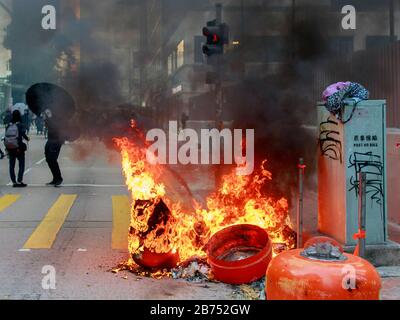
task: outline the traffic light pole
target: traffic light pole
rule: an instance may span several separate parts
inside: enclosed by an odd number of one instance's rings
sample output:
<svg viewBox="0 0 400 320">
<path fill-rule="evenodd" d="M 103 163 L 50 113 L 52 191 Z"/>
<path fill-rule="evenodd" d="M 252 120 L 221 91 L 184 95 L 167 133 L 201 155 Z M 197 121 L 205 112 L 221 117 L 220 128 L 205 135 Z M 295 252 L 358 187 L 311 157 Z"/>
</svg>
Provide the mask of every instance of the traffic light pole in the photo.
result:
<svg viewBox="0 0 400 320">
<path fill-rule="evenodd" d="M 224 61 L 223 57 L 224 51 L 224 45 L 229 43 L 229 27 L 225 24 L 222 23 L 222 4 L 216 4 L 216 19 L 207 22 L 207 26 L 203 28 L 203 34 L 207 39 L 206 45 L 203 45 L 203 52 L 207 57 L 207 64 L 212 66 L 213 72 L 208 72 L 206 83 L 214 85 L 213 88 L 215 95 L 215 127 L 222 130 L 223 124 L 222 116 L 223 112 L 223 106 L 222 77 Z"/>
<path fill-rule="evenodd" d="M 222 22 L 222 4 L 216 4 L 216 20 L 217 24 L 221 24 Z"/>
<path fill-rule="evenodd" d="M 223 121 L 222 117 L 223 109 L 223 104 L 222 81 L 222 76 L 223 54 L 223 43 L 222 46 L 222 54 L 216 57 L 217 62 L 214 66 L 214 70 L 216 74 L 215 93 L 216 102 L 215 119 L 215 127 L 219 130 L 223 130 Z M 214 172 L 215 176 L 215 183 L 218 187 L 220 185 L 222 177 L 222 166 L 217 165 Z M 222 24 L 222 4 L 216 4 L 216 25 L 218 26 Z"/>
<path fill-rule="evenodd" d="M 215 71 L 217 75 L 216 88 L 215 87 L 216 101 L 216 128 L 220 129 L 221 130 L 223 126 L 222 117 L 223 109 L 223 105 L 222 82 L 222 60 L 223 55 L 222 55 L 218 57 L 218 62 L 215 66 Z M 222 24 L 222 4 L 216 4 L 216 24 L 218 25 Z"/>
</svg>

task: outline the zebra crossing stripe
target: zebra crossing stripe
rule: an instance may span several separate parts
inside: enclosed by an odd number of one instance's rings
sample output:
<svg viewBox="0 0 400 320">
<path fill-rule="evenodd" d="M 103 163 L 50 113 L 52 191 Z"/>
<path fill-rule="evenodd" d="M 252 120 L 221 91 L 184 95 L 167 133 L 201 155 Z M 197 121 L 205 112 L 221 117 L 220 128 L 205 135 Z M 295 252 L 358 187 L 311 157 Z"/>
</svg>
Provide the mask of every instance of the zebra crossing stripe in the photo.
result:
<svg viewBox="0 0 400 320">
<path fill-rule="evenodd" d="M 20 195 L 4 195 L 4 196 L 0 198 L 0 213 L 7 209 L 9 207 L 17 201 L 20 197 Z"/>
<path fill-rule="evenodd" d="M 112 249 L 128 249 L 128 236 L 130 221 L 130 201 L 128 196 L 122 195 L 120 196 L 112 196 L 113 217 L 112 234 Z"/>
<path fill-rule="evenodd" d="M 57 235 L 69 213 L 78 195 L 60 195 L 56 202 L 53 205 L 48 212 L 46 216 L 32 234 L 23 247 L 23 249 L 50 249 L 57 236 Z"/>
</svg>

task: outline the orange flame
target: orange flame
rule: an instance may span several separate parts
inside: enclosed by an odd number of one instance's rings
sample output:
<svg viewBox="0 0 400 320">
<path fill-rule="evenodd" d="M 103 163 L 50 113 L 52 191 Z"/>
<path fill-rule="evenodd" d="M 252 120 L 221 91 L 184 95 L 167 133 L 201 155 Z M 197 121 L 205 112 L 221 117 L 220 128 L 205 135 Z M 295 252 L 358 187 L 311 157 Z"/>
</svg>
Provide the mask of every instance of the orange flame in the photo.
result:
<svg viewBox="0 0 400 320">
<path fill-rule="evenodd" d="M 270 196 L 263 195 L 262 187 L 272 180 L 272 175 L 266 168 L 266 160 L 253 176 L 237 176 L 235 170 L 230 174 L 222 178 L 223 183 L 219 190 L 209 196 L 206 202 L 206 208 L 195 202 L 195 209 L 191 212 L 185 212 L 182 208 L 181 204 L 170 200 L 166 191 L 165 184 L 158 182 L 163 180 L 163 167 L 148 164 L 146 160 L 146 147 L 140 147 L 128 138 L 115 138 L 114 141 L 119 148 L 122 156 L 122 166 L 128 188 L 132 195 L 131 220 L 129 239 L 129 251 L 132 256 L 147 249 L 156 253 L 179 253 L 180 262 L 195 256 L 201 257 L 205 256 L 204 248 L 209 238 L 218 231 L 226 227 L 237 224 L 252 224 L 262 227 L 268 232 L 272 242 L 283 244 L 289 248 L 294 246 L 293 234 L 287 231 L 292 229 L 288 211 L 288 201 L 283 198 L 277 200 Z M 168 216 L 158 221 L 157 225 L 150 225 L 151 215 L 162 200 L 170 210 Z"/>
</svg>

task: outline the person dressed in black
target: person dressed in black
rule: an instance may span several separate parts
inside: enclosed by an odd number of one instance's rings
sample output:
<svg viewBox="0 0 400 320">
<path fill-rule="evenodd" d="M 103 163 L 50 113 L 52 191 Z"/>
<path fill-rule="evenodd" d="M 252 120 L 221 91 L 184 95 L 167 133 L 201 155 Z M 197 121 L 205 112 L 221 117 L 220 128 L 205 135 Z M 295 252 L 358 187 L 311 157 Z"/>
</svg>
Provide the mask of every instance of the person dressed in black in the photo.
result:
<svg viewBox="0 0 400 320">
<path fill-rule="evenodd" d="M 42 117 L 43 116 L 37 116 L 35 120 L 35 122 L 37 130 L 37 135 L 42 135 L 44 130 L 44 121 Z"/>
<path fill-rule="evenodd" d="M 11 125 L 16 124 L 18 128 L 18 148 L 7 149 L 9 156 L 9 171 L 11 180 L 14 188 L 21 187 L 28 187 L 23 181 L 24 174 L 25 168 L 25 153 L 27 149 L 27 145 L 23 141 L 23 139 L 27 141 L 30 140 L 26 133 L 25 127 L 22 122 L 21 113 L 16 109 L 12 114 L 12 119 L 10 123 L 7 128 Z M 17 159 L 19 164 L 18 175 L 18 179 L 16 179 L 15 169 L 16 161 Z"/>
<path fill-rule="evenodd" d="M 63 180 L 59 166 L 58 161 L 58 157 L 59 157 L 62 145 L 65 143 L 65 140 L 60 133 L 56 125 L 56 121 L 52 121 L 51 114 L 46 115 L 45 123 L 48 131 L 47 134 L 47 138 L 48 140 L 45 146 L 45 155 L 46 161 L 53 176 L 53 180 L 46 185 L 58 187 L 62 184 Z"/>
<path fill-rule="evenodd" d="M 26 132 L 29 134 L 31 125 L 31 118 L 29 112 L 29 110 L 25 110 L 22 116 L 22 123 L 24 124 Z"/>
</svg>

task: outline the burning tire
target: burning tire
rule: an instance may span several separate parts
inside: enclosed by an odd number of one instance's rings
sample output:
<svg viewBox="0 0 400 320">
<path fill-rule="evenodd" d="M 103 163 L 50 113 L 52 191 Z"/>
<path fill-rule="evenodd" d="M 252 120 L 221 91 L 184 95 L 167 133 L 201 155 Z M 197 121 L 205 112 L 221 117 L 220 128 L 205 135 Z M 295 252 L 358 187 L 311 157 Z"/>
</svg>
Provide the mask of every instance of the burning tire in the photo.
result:
<svg viewBox="0 0 400 320">
<path fill-rule="evenodd" d="M 267 233 L 264 229 L 254 225 L 235 225 L 217 232 L 209 241 L 207 249 L 208 259 L 214 278 L 220 281 L 231 284 L 243 284 L 252 282 L 258 280 L 264 276 L 272 257 L 272 245 Z"/>
<path fill-rule="evenodd" d="M 142 232 L 139 232 L 133 228 L 130 229 L 131 236 L 139 237 L 140 247 L 144 247 L 144 249 L 140 251 L 131 253 L 133 260 L 140 266 L 151 270 L 170 269 L 175 267 L 179 262 L 179 253 L 170 251 L 171 252 L 159 253 L 155 252 L 144 244 L 144 240 L 151 235 L 151 239 L 155 242 L 164 239 L 162 237 L 169 232 L 165 228 L 171 218 L 171 213 L 169 209 L 162 199 L 158 198 L 150 200 L 136 200 L 134 206 L 134 211 L 137 215 L 137 217 L 141 217 L 146 216 L 146 230 Z"/>
<path fill-rule="evenodd" d="M 139 253 L 132 256 L 133 260 L 140 266 L 145 268 L 154 270 L 157 269 L 170 269 L 175 268 L 179 261 L 179 253 L 154 253 L 148 249 L 144 249 L 144 251 Z"/>
</svg>

